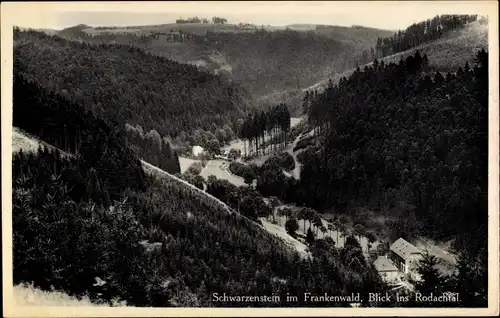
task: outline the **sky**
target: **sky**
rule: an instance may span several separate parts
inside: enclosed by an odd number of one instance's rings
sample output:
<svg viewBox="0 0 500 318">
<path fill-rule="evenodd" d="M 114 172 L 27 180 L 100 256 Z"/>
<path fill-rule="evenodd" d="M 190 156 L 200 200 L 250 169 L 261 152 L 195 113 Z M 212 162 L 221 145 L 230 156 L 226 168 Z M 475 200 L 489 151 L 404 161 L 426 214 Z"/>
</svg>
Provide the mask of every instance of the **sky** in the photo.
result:
<svg viewBox="0 0 500 318">
<path fill-rule="evenodd" d="M 411 24 L 430 18 L 436 15 L 457 13 L 468 14 L 485 14 L 485 7 L 481 7 L 481 1 L 386 1 L 351 1 L 304 1 L 300 2 L 276 1 L 254 1 L 250 2 L 238 1 L 204 1 L 178 2 L 169 2 L 79 2 L 58 2 L 38 4 L 34 3 L 22 10 L 24 14 L 19 16 L 19 23 L 15 24 L 22 27 L 59 29 L 80 24 L 86 24 L 92 26 L 126 26 L 174 23 L 177 18 L 181 17 L 185 18 L 194 16 L 203 17 L 221 16 L 227 19 L 229 23 L 247 22 L 259 25 L 266 25 L 281 26 L 298 23 L 339 25 L 344 26 L 358 25 L 390 30 L 404 29 Z M 25 16 L 28 10 L 30 17 Z"/>
</svg>

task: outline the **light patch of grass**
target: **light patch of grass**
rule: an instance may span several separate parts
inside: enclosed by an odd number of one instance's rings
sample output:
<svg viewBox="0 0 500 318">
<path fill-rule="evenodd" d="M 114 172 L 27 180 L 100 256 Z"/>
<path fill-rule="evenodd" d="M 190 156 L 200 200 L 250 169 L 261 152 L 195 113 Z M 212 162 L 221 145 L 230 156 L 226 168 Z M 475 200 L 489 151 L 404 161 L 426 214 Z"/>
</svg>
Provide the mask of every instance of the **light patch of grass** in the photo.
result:
<svg viewBox="0 0 500 318">
<path fill-rule="evenodd" d="M 14 299 L 18 305 L 27 306 L 57 306 L 100 307 L 111 307 L 107 304 L 99 304 L 91 302 L 89 298 L 85 296 L 80 299 L 58 291 L 43 291 L 30 285 L 24 284 L 13 286 Z M 112 307 L 123 307 L 127 304 L 124 302 L 114 302 Z"/>
<path fill-rule="evenodd" d="M 44 146 L 50 149 L 55 149 L 55 147 L 41 140 L 35 136 L 29 134 L 19 128 L 13 127 L 12 136 L 12 152 L 16 153 L 22 150 L 25 153 L 36 153 L 40 146 Z M 59 149 L 62 156 L 73 156 L 66 152 Z"/>
<path fill-rule="evenodd" d="M 260 218 L 264 228 L 270 233 L 278 237 L 283 240 L 287 246 L 294 248 L 301 256 L 305 258 L 309 256 L 308 247 L 303 243 L 299 241 L 291 236 L 286 232 L 285 228 L 279 226 L 268 221 L 264 218 Z"/>
<path fill-rule="evenodd" d="M 206 181 L 210 175 L 214 175 L 218 179 L 224 179 L 239 187 L 245 185 L 244 179 L 241 177 L 235 175 L 230 172 L 228 166 L 228 162 L 224 160 L 210 160 L 204 168 L 200 174 Z"/>
<path fill-rule="evenodd" d="M 21 150 L 24 152 L 36 152 L 41 144 L 42 145 L 44 144 L 32 136 L 31 136 L 14 127 L 13 126 L 12 139 L 12 153 L 18 152 Z"/>
<path fill-rule="evenodd" d="M 183 157 L 179 157 L 180 169 L 181 173 L 184 173 L 192 164 L 197 162 L 201 162 L 200 160 Z"/>
</svg>

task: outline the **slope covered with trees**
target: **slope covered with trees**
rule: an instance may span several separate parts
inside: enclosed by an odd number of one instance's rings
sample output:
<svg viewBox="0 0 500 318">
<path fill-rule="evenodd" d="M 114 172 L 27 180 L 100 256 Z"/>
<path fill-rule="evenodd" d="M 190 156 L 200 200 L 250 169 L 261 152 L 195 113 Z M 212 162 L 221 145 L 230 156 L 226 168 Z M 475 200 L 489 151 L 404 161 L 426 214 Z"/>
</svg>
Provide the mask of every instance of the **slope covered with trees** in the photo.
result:
<svg viewBox="0 0 500 318">
<path fill-rule="evenodd" d="M 374 269 L 357 248 L 336 249 L 327 245 L 314 247 L 317 255 L 314 259 L 304 259 L 245 215 L 253 218 L 268 210 L 265 204 L 257 205 L 257 197 L 248 192 L 242 207 L 244 213 L 228 213 L 227 207 L 207 198 L 202 193 L 168 177 L 147 177 L 135 155 L 129 150 L 122 132 L 110 128 L 106 123 L 78 104 L 46 90 L 14 73 L 14 124 L 64 150 L 66 155 L 62 157 L 59 149 L 40 148 L 37 152 L 13 153 L 13 270 L 14 284 L 27 283 L 44 290 L 57 289 L 76 296 L 88 295 L 93 302 L 108 302 L 125 301 L 131 306 L 187 307 L 203 306 L 214 307 L 243 306 L 239 301 L 213 301 L 213 293 L 233 295 L 280 295 L 281 300 L 269 303 L 257 297 L 244 306 L 349 306 L 348 301 L 337 303 L 305 303 L 302 296 L 304 292 L 339 294 L 385 291 L 385 287 Z M 298 302 L 286 303 L 286 295 L 298 295 Z M 353 261 L 359 266 L 351 267 Z"/>
<path fill-rule="evenodd" d="M 405 59 L 418 51 L 425 52 L 429 59 L 429 70 L 444 72 L 454 72 L 467 61 L 471 64 L 474 60 L 478 48 L 488 47 L 488 21 L 484 19 L 474 20 L 474 16 L 450 15 L 441 18 L 453 19 L 462 21 L 467 20 L 466 24 L 458 23 L 451 27 L 440 26 L 439 32 L 428 33 L 424 31 L 424 36 L 419 35 L 422 31 L 417 31 L 428 23 L 428 20 L 415 24 L 421 27 L 412 27 L 406 30 L 397 32 L 390 36 L 379 37 L 371 47 L 366 49 L 361 49 L 353 53 L 349 50 L 342 59 L 346 63 L 343 72 L 330 72 L 323 80 L 304 90 L 316 90 L 321 91 L 327 87 L 329 78 L 336 84 L 343 77 L 349 78 L 358 66 L 362 68 L 366 65 L 371 67 L 375 59 L 386 64 L 392 63 L 398 63 L 401 58 Z M 301 115 L 301 107 L 304 91 L 279 91 L 269 94 L 260 97 L 259 103 L 272 104 L 283 102 L 288 104 L 292 113 L 296 116 Z M 390 49 L 394 39 L 398 39 L 400 33 L 397 47 L 407 49 L 402 51 Z M 440 16 L 429 20 L 440 21 Z M 414 40 L 417 36 L 421 37 L 420 41 Z"/>
<path fill-rule="evenodd" d="M 240 119 L 238 125 L 238 135 L 245 143 L 245 149 L 244 157 L 252 153 L 258 156 L 260 153 L 265 154 L 266 142 L 274 141 L 271 145 L 273 151 L 284 148 L 287 145 L 288 141 L 287 135 L 290 130 L 291 120 L 290 114 L 287 105 L 283 104 L 280 104 L 273 107 L 268 111 L 263 111 L 260 113 L 251 114 L 244 119 Z M 248 142 L 248 153 L 247 151 L 246 142 Z"/>
<path fill-rule="evenodd" d="M 127 188 L 136 189 L 144 188 L 144 174 L 139 161 L 127 146 L 126 140 L 122 134 L 106 125 L 106 123 L 81 107 L 54 93 L 45 91 L 36 84 L 27 81 L 15 71 L 13 90 L 13 125 L 35 135 L 63 151 L 69 152 L 78 156 L 77 161 L 70 163 L 74 168 L 73 172 L 61 176 L 71 178 L 75 184 L 70 192 L 76 196 L 87 198 L 99 203 L 109 203 Z M 41 170 L 41 174 L 46 172 Z"/>
<path fill-rule="evenodd" d="M 58 152 L 41 149 L 36 154 L 20 152 L 13 157 L 14 284 L 31 283 L 44 290 L 57 289 L 76 296 L 88 295 L 93 302 L 109 302 L 124 301 L 133 306 L 189 307 L 198 306 L 218 307 L 241 306 L 239 301 L 213 302 L 213 293 L 233 295 L 280 295 L 281 301 L 267 302 L 259 298 L 246 302 L 244 306 L 348 306 L 348 302 L 330 303 L 304 303 L 302 297 L 303 292 L 342 294 L 348 294 L 359 291 L 384 291 L 385 287 L 371 265 L 367 263 L 359 248 L 350 245 L 337 250 L 331 243 L 311 247 L 315 254 L 315 259 L 302 259 L 275 237 L 257 226 L 254 222 L 236 213 L 229 213 L 221 206 L 203 198 L 200 193 L 168 178 L 146 178 L 146 190 L 125 189 L 112 203 L 98 203 L 72 190 L 79 185 L 72 174 L 86 172 L 86 167 L 79 165 L 80 157 L 73 158 L 61 157 Z M 255 211 L 255 197 L 249 194 L 241 205 L 243 211 Z M 299 302 L 285 302 L 285 295 L 298 295 Z M 88 183 L 87 188 L 96 190 L 98 183 Z M 367 306 L 366 297 L 364 293 L 363 303 Z"/>
<path fill-rule="evenodd" d="M 211 29 L 202 24 L 203 32 L 195 31 L 189 24 L 184 27 L 173 25 L 141 27 L 133 32 L 119 32 L 112 29 L 100 30 L 79 29 L 80 33 L 69 29 L 60 31 L 61 36 L 91 43 L 110 43 L 133 44 L 148 52 L 184 63 L 195 63 L 212 72 L 218 72 L 244 86 L 254 97 L 271 93 L 276 90 L 295 89 L 309 86 L 327 76 L 324 72 L 338 72 L 345 69 L 345 53 L 358 49 L 372 47 L 377 36 L 387 36 L 391 32 L 366 28 L 324 28 L 306 31 L 299 31 L 288 29 L 271 29 L 259 28 L 251 29 L 235 26 L 236 31 Z"/>
<path fill-rule="evenodd" d="M 317 170 L 321 174 L 340 178 L 327 181 L 332 187 L 336 183 L 344 185 L 336 191 L 338 197 L 328 196 L 328 201 L 340 203 L 343 196 L 366 194 L 370 195 L 387 188 L 397 188 L 406 184 L 426 184 L 430 187 L 434 182 L 444 182 L 444 178 L 430 179 L 429 170 L 435 170 L 436 175 L 451 173 L 449 183 L 465 190 L 466 181 L 454 183 L 454 179 L 475 175 L 473 186 L 485 186 L 486 173 L 488 96 L 487 77 L 487 53 L 480 51 L 477 57 L 478 63 L 473 69 L 467 64 L 455 74 L 450 73 L 445 76 L 438 72 L 430 76 L 422 73 L 426 66 L 426 56 L 422 58 L 419 52 L 398 64 L 383 65 L 375 62 L 373 67 L 367 67 L 362 71 L 358 69 L 349 79 L 342 79 L 337 86 L 331 85 L 324 93 L 314 95 L 305 102 L 310 121 L 317 126 L 316 130 L 324 139 L 323 146 L 318 149 L 322 155 L 317 155 L 311 149 L 304 163 L 304 177 Z M 409 190 L 419 200 L 413 202 L 418 208 L 429 212 L 439 210 L 452 204 L 444 204 L 441 209 L 436 206 L 431 208 L 428 204 L 439 204 L 436 196 L 431 202 L 425 193 L 437 195 L 435 191 L 414 188 Z M 452 226 L 441 212 L 440 221 L 432 219 L 437 232 L 443 233 L 443 229 Z M 317 206 L 327 202 L 320 198 L 321 193 L 312 194 Z M 342 166 L 349 170 L 327 173 L 319 171 L 323 169 L 340 170 Z M 454 196 L 443 193 L 442 199 L 447 200 Z M 459 189 L 443 187 L 457 194 Z M 440 187 L 434 183 L 433 188 Z M 321 182 L 321 178 L 314 181 Z"/>
<path fill-rule="evenodd" d="M 351 67 L 354 68 L 358 65 L 363 65 L 372 61 L 376 58 L 378 59 L 409 50 L 428 44 L 447 37 L 451 32 L 463 29 L 469 24 L 477 21 L 478 15 L 438 15 L 434 17 L 411 25 L 404 30 L 400 30 L 388 36 L 381 36 L 376 38 L 376 43 L 368 48 L 360 50 L 359 53 L 352 55 L 348 60 Z"/>
<path fill-rule="evenodd" d="M 423 44 L 431 42 L 441 38 L 451 31 L 462 28 L 467 24 L 477 20 L 477 15 L 441 15 L 418 23 L 414 23 L 403 31 L 399 30 L 390 37 L 385 37 L 377 38 L 377 43 L 375 47 L 375 53 L 378 58 L 405 51 Z"/>
<path fill-rule="evenodd" d="M 305 104 L 310 120 L 316 127 L 320 142 L 303 153 L 300 160 L 303 164 L 300 182 L 299 200 L 321 210 L 334 206 L 341 214 L 357 205 L 365 205 L 382 212 L 395 220 L 392 224 L 394 237 L 417 237 L 421 235 L 443 240 L 454 239 L 456 248 L 469 262 L 468 268 L 480 268 L 479 273 L 473 276 L 476 282 L 485 278 L 487 267 L 484 258 L 487 250 L 488 128 L 488 53 L 481 49 L 476 56 L 476 63 L 472 67 L 467 63 L 453 74 L 427 73 L 426 59 L 418 52 L 397 64 L 384 65 L 375 61 L 372 67 L 356 70 L 351 77 L 341 79 L 338 85 L 331 85 L 322 94 L 309 94 Z M 475 299 L 486 297 L 484 290 L 475 290 L 480 294 Z"/>
<path fill-rule="evenodd" d="M 244 92 L 236 86 L 228 83 L 219 77 L 200 71 L 194 66 L 177 63 L 164 58 L 148 54 L 134 47 L 108 44 L 94 45 L 69 41 L 56 36 L 50 36 L 34 31 L 23 32 L 16 30 L 14 34 L 15 45 L 14 54 L 17 71 L 28 80 L 35 80 L 46 88 L 83 105 L 104 120 L 113 127 L 118 127 L 124 132 L 126 124 L 143 129 L 145 134 L 150 131 L 151 138 L 136 139 L 135 145 L 144 153 L 153 148 L 147 146 L 152 143 L 147 139 L 158 140 L 157 134 L 171 140 L 175 137 L 199 129 L 216 132 L 212 126 L 223 128 L 225 124 L 235 122 L 248 105 Z M 164 143 L 158 143 L 158 153 L 163 151 Z M 168 167 L 163 167 L 172 172 Z"/>
</svg>

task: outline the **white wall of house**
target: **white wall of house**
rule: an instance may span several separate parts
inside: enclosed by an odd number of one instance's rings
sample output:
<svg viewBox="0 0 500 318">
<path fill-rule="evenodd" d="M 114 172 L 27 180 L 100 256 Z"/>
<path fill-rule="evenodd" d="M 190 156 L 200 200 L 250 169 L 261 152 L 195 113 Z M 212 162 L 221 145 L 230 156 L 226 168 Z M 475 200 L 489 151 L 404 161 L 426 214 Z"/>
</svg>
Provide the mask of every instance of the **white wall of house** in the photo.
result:
<svg viewBox="0 0 500 318">
<path fill-rule="evenodd" d="M 406 266 L 405 260 L 403 259 L 398 255 L 392 251 L 390 253 L 390 257 L 389 257 L 393 262 L 397 268 L 398 268 L 402 271 L 404 271 L 404 269 Z"/>
<path fill-rule="evenodd" d="M 382 279 L 387 282 L 393 282 L 397 281 L 400 276 L 401 275 L 399 271 L 381 271 L 379 273 Z"/>
</svg>

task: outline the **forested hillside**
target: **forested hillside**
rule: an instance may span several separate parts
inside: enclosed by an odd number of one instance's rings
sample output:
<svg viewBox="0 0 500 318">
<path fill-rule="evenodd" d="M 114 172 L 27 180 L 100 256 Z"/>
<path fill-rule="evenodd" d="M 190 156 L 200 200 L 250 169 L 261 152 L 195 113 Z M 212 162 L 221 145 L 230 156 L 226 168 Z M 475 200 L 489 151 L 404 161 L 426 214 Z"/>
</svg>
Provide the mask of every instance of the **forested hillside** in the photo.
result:
<svg viewBox="0 0 500 318">
<path fill-rule="evenodd" d="M 281 302 L 269 302 L 259 298 L 246 302 L 244 306 L 349 306 L 349 302 L 327 303 L 305 303 L 301 297 L 304 292 L 329 293 L 335 295 L 355 293 L 362 290 L 364 296 L 369 292 L 386 290 L 370 263 L 366 261 L 356 240 L 352 239 L 342 248 L 336 249 L 331 241 L 318 240 L 310 247 L 315 259 L 302 259 L 274 236 L 266 232 L 252 221 L 235 213 L 228 214 L 226 209 L 205 199 L 198 192 L 168 178 L 146 177 L 146 190 L 126 189 L 111 203 L 96 201 L 73 189 L 83 187 L 93 192 L 107 187 L 102 183 L 75 177 L 82 173 L 92 173 L 93 169 L 84 164 L 90 155 L 62 158 L 57 151 L 40 150 L 36 153 L 14 153 L 13 169 L 14 284 L 29 283 L 43 290 L 57 289 L 78 296 L 87 295 L 94 303 L 125 301 L 130 306 L 187 307 L 199 306 L 210 307 L 243 306 L 239 301 L 213 302 L 212 293 L 235 295 L 281 295 Z M 298 295 L 298 302 L 285 303 L 285 295 Z M 96 178 L 106 179 L 107 171 L 100 171 Z M 374 307 L 377 303 L 366 303 L 366 296 L 362 304 Z"/>
<path fill-rule="evenodd" d="M 250 24 L 228 25 L 226 18 L 179 18 L 175 25 L 96 28 L 81 24 L 52 34 L 14 28 L 13 121 L 16 135 L 12 166 L 13 284 L 30 284 L 45 291 L 56 290 L 104 304 L 123 302 L 133 307 L 349 307 L 358 300 L 306 302 L 303 294 L 341 296 L 361 294 L 360 307 L 406 306 L 485 307 L 488 300 L 488 67 L 487 24 L 470 15 L 446 15 L 423 21 L 396 33 L 368 28 L 292 24 L 290 28 L 258 27 Z M 427 249 L 421 262 L 394 264 L 401 270 L 392 282 L 373 260 L 388 262 L 389 245 L 401 237 L 409 242 L 430 241 L 449 263 L 449 272 L 442 274 Z M 400 295 L 459 293 L 458 302 L 368 301 L 368 293 Z M 215 296 L 258 296 L 252 299 L 219 301 Z M 443 244 L 450 253 L 436 247 Z"/>
<path fill-rule="evenodd" d="M 356 206 L 367 206 L 393 220 L 392 227 L 393 237 L 416 237 L 422 235 L 440 239 L 454 239 L 456 250 L 481 268 L 481 273 L 468 278 L 477 282 L 483 279 L 487 271 L 484 261 L 487 245 L 488 120 L 488 53 L 483 50 L 477 52 L 475 65 L 464 64 L 455 74 L 426 73 L 427 63 L 418 52 L 398 64 L 385 65 L 375 61 L 372 67 L 356 70 L 352 76 L 341 79 L 338 85 L 331 85 L 321 94 L 308 94 L 304 104 L 321 142 L 304 152 L 300 160 L 303 164 L 298 195 L 303 202 L 321 210 L 331 207 L 342 213 Z M 484 297 L 484 291 L 477 291 Z"/>
<path fill-rule="evenodd" d="M 348 218 L 361 227 L 358 231 L 375 233 L 381 239 L 391 242 L 401 237 L 411 240 L 423 237 L 443 242 L 453 242 L 452 247 L 459 257 L 458 274 L 447 281 L 442 278 L 428 284 L 438 288 L 459 291 L 462 306 L 485 306 L 487 297 L 488 158 L 488 53 L 484 50 L 477 51 L 473 66 L 466 62 L 453 73 L 443 74 L 429 70 L 430 61 L 418 52 L 397 64 L 374 61 L 373 66 L 357 69 L 349 78 L 342 78 L 335 86 L 331 80 L 324 93 L 307 92 L 302 106 L 308 117 L 308 136 L 300 140 L 293 151 L 305 149 L 297 155 L 302 166 L 299 180 L 284 175 L 279 165 L 264 165 L 259 169 L 248 164 L 246 170 L 233 164 L 235 173 L 258 175 L 256 189 L 265 196 L 276 196 L 286 202 L 313 208 L 321 213 L 331 214 L 337 219 Z M 251 121 L 253 129 L 265 128 L 266 117 L 257 116 Z"/>
<path fill-rule="evenodd" d="M 355 65 L 363 65 L 371 62 L 376 58 L 378 59 L 420 47 L 427 44 L 449 37 L 451 33 L 464 29 L 470 24 L 476 22 L 478 17 L 477 15 L 438 15 L 434 17 L 411 25 L 404 30 L 400 30 L 390 35 L 377 37 L 376 42 L 368 49 L 361 49 L 354 56 Z M 461 47 L 462 51 L 467 47 Z"/>
<path fill-rule="evenodd" d="M 90 199 L 100 204 L 109 203 L 127 188 L 138 189 L 144 189 L 144 174 L 139 161 L 127 147 L 125 138 L 118 132 L 112 129 L 103 121 L 77 105 L 54 93 L 43 90 L 37 84 L 28 82 L 16 72 L 14 78 L 13 103 L 13 125 L 34 135 L 62 150 L 78 155 L 78 159 L 69 160 L 74 169 L 71 173 L 62 175 L 64 181 L 67 176 L 75 184 L 69 194 L 77 197 Z M 44 178 L 48 172 L 44 170 L 39 172 Z M 87 182 L 91 184 L 90 188 L 86 186 Z"/>
<path fill-rule="evenodd" d="M 237 213 L 228 213 L 227 207 L 208 199 L 199 192 L 171 178 L 145 175 L 138 160 L 128 148 L 122 132 L 112 129 L 103 121 L 79 105 L 24 79 L 16 70 L 14 81 L 14 124 L 64 150 L 66 155 L 56 148 L 41 148 L 35 153 L 27 150 L 13 154 L 13 252 L 14 284 L 28 283 L 43 290 L 60 290 L 76 296 L 86 295 L 94 302 L 109 302 L 124 301 L 131 306 L 187 307 L 204 306 L 214 307 L 243 306 L 239 301 L 213 301 L 213 293 L 233 295 L 281 295 L 281 301 L 271 303 L 257 297 L 244 306 L 332 306 L 332 303 L 304 303 L 303 292 L 329 293 L 333 295 L 385 291 L 385 287 L 371 264 L 367 262 L 356 239 L 339 250 L 331 243 L 320 240 L 310 246 L 314 259 L 303 259 L 276 237 L 268 233 L 255 222 Z M 258 215 L 263 212 L 255 209 L 253 197 L 248 197 L 248 210 Z M 286 295 L 298 295 L 298 302 L 285 303 Z M 350 306 L 346 300 L 333 306 Z M 365 297 L 362 305 L 373 306 L 377 303 L 367 303 Z M 259 206 L 267 212 L 267 206 Z"/>
<path fill-rule="evenodd" d="M 23 32 L 15 31 L 14 38 L 15 42 L 14 53 L 16 70 L 28 80 L 35 80 L 46 88 L 59 93 L 66 98 L 81 104 L 111 125 L 125 131 L 125 125 L 140 126 L 140 130 L 153 136 L 158 134 L 170 140 L 181 135 L 186 139 L 186 135 L 197 129 L 216 132 L 215 126 L 221 128 L 228 123 L 236 122 L 242 112 L 250 106 L 242 89 L 225 81 L 219 77 L 200 71 L 194 66 L 174 62 L 161 57 L 148 54 L 134 47 L 108 44 L 94 45 L 69 41 L 56 36 L 50 36 L 34 31 Z M 143 154 L 153 148 L 147 146 L 159 138 L 151 137 L 152 141 L 143 136 L 144 141 L 134 143 Z M 160 152 L 166 141 L 160 138 L 161 144 L 157 147 Z M 168 167 L 161 166 L 172 172 Z"/>
<path fill-rule="evenodd" d="M 423 44 L 437 40 L 441 38 L 451 31 L 463 28 L 467 24 L 477 20 L 477 15 L 442 15 L 413 24 L 404 30 L 400 30 L 389 37 L 381 37 L 377 38 L 377 42 L 375 48 L 376 57 L 382 57 L 405 51 Z"/>
<path fill-rule="evenodd" d="M 361 50 L 349 55 L 349 62 L 346 71 L 327 74 L 325 79 L 305 89 L 299 91 L 287 90 L 278 91 L 260 97 L 257 103 L 268 104 L 273 104 L 284 102 L 288 105 L 294 115 L 299 116 L 302 112 L 301 106 L 305 91 L 317 90 L 320 92 L 327 87 L 329 78 L 335 85 L 343 77 L 350 77 L 358 65 L 361 69 L 366 65 L 370 67 L 375 59 L 386 64 L 395 63 L 412 55 L 418 50 L 428 56 L 429 61 L 428 70 L 444 72 L 454 72 L 467 61 L 471 64 L 474 60 L 478 48 L 488 47 L 488 21 L 484 19 L 474 20 L 477 16 L 453 15 L 434 18 L 421 22 L 403 31 L 398 31 L 392 36 L 377 39 L 375 44 L 369 49 Z M 451 26 L 446 22 L 438 22 L 445 23 L 446 27 L 439 24 L 439 31 L 431 33 L 422 33 L 422 29 L 427 30 L 425 26 L 431 21 L 441 21 L 441 17 L 444 21 L 452 19 L 457 19 L 468 23 L 457 23 Z M 419 41 L 414 40 L 419 37 Z"/>
<path fill-rule="evenodd" d="M 249 90 L 254 97 L 271 93 L 276 90 L 286 90 L 309 86 L 334 72 L 338 72 L 357 65 L 349 53 L 359 49 L 368 49 L 374 46 L 377 37 L 391 35 L 390 31 L 359 27 L 315 26 L 304 31 L 281 28 L 248 28 L 236 25 L 216 25 L 195 23 L 127 28 L 92 28 L 85 26 L 78 26 L 60 31 L 62 37 L 94 43 L 111 43 L 132 44 L 154 54 L 185 63 L 193 63 L 212 72 L 219 72 L 231 78 Z"/>
</svg>

